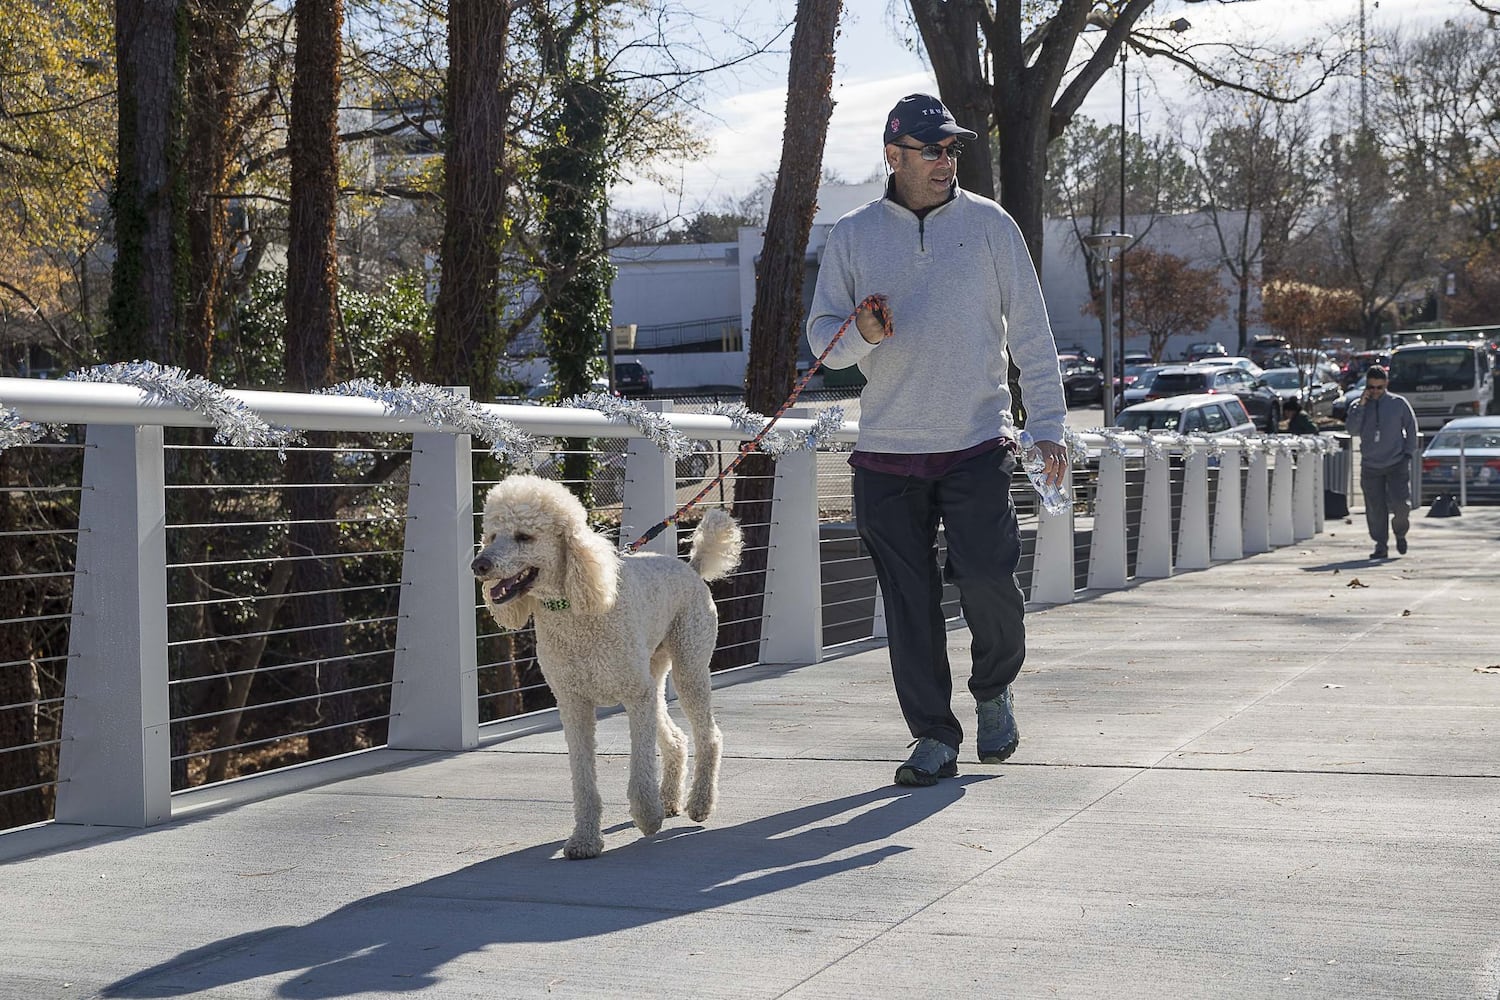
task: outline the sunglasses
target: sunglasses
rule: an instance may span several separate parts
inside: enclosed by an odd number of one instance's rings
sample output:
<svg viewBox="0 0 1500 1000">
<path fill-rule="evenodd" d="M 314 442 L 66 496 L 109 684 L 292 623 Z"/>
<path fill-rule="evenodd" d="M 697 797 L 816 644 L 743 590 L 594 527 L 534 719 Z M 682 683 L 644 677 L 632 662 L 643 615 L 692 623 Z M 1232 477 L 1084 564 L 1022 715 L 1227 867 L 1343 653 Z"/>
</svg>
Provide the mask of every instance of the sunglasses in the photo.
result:
<svg viewBox="0 0 1500 1000">
<path fill-rule="evenodd" d="M 928 144 L 920 146 L 914 146 L 897 143 L 893 143 L 899 148 L 915 151 L 919 151 L 922 159 L 926 161 L 937 161 L 946 153 L 951 161 L 956 161 L 963 152 L 963 147 L 957 143 L 946 146 L 935 144 Z"/>
</svg>

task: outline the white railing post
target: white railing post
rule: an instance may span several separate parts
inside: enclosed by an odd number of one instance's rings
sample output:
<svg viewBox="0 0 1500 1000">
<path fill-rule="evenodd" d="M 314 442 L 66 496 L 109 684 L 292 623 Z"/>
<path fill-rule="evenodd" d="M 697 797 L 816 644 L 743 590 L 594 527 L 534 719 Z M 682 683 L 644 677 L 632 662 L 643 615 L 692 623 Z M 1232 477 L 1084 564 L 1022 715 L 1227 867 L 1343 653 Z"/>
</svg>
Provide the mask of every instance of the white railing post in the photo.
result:
<svg viewBox="0 0 1500 1000">
<path fill-rule="evenodd" d="M 1270 509 L 1268 463 L 1268 451 L 1264 439 L 1257 439 L 1250 448 L 1243 518 L 1243 552 L 1247 555 L 1267 552 L 1271 550 L 1270 535 Z"/>
<path fill-rule="evenodd" d="M 627 546 L 665 518 L 676 513 L 676 463 L 674 457 L 660 449 L 647 438 L 633 437 L 627 441 L 622 500 L 620 547 Z M 670 524 L 650 542 L 643 546 L 642 550 L 678 557 L 678 540 L 676 524 Z M 672 413 L 673 403 L 668 400 L 647 400 L 642 403 L 647 409 L 664 414 Z"/>
<path fill-rule="evenodd" d="M 776 460 L 765 580 L 764 613 L 759 658 L 761 663 L 814 663 L 822 659 L 822 598 L 816 450 L 806 449 L 785 453 Z M 809 416 L 806 411 L 790 410 L 789 416 Z"/>
<path fill-rule="evenodd" d="M 1292 544 L 1295 540 L 1293 520 L 1293 497 L 1294 455 L 1284 442 L 1279 441 L 1275 443 L 1276 459 L 1272 477 L 1270 501 L 1270 544 L 1278 547 Z"/>
<path fill-rule="evenodd" d="M 1053 604 L 1071 603 L 1074 598 L 1074 510 L 1071 505 L 1061 513 L 1051 514 L 1044 509 L 1038 499 L 1036 505 L 1038 520 L 1034 549 L 1030 601 Z M 1073 489 L 1071 465 L 1065 472 L 1065 485 L 1071 497 Z M 1017 477 L 1025 477 L 1017 466 Z"/>
<path fill-rule="evenodd" d="M 1318 439 L 1319 447 L 1311 456 L 1313 467 L 1313 490 L 1314 534 L 1320 534 L 1325 530 L 1327 484 L 1326 473 L 1326 454 L 1322 449 L 1323 439 Z"/>
<path fill-rule="evenodd" d="M 476 586 L 469 565 L 476 551 L 471 440 L 468 435 L 421 433 L 414 435 L 395 654 L 388 745 L 399 750 L 463 750 L 478 745 Z"/>
<path fill-rule="evenodd" d="M 1171 456 L 1165 447 L 1152 448 L 1147 447 L 1145 461 L 1145 476 L 1136 569 L 1136 578 L 1166 578 L 1172 576 L 1174 563 L 1172 537 Z"/>
<path fill-rule="evenodd" d="M 1294 531 L 1294 540 L 1299 541 L 1310 538 L 1316 533 L 1314 496 L 1315 492 L 1315 464 L 1322 459 L 1307 444 L 1303 439 L 1299 438 L 1294 443 L 1293 523 Z"/>
<path fill-rule="evenodd" d="M 163 429 L 159 426 L 90 424 L 87 428 L 78 538 L 55 813 L 57 823 L 142 827 L 169 821 L 171 809 L 167 641 L 165 515 Z"/>
<path fill-rule="evenodd" d="M 1177 567 L 1184 569 L 1202 569 L 1211 566 L 1208 500 L 1208 455 L 1205 446 L 1194 444 L 1186 447 L 1184 487 L 1177 553 Z"/>
<path fill-rule="evenodd" d="M 1211 557 L 1215 560 L 1237 560 L 1244 556 L 1242 504 L 1242 479 L 1243 448 L 1236 442 L 1226 444 L 1220 461 L 1214 521 L 1212 528 Z"/>
<path fill-rule="evenodd" d="M 1125 459 L 1108 444 L 1101 453 L 1095 502 L 1095 515 L 1091 542 L 1087 583 L 1088 589 L 1119 589 L 1125 586 L 1127 579 Z"/>
</svg>

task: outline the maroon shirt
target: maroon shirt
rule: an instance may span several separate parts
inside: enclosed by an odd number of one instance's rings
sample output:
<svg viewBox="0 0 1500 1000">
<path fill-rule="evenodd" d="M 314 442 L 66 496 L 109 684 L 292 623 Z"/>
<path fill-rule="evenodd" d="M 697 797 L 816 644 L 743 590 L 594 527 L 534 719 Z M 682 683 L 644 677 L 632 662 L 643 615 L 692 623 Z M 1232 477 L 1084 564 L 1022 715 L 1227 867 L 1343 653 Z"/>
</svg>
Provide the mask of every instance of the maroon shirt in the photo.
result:
<svg viewBox="0 0 1500 1000">
<path fill-rule="evenodd" d="M 925 479 L 936 479 L 941 478 L 962 462 L 970 458 L 1007 446 L 1007 439 L 997 438 L 958 451 L 935 453 L 910 454 L 855 451 L 850 454 L 849 465 L 882 474 Z"/>
</svg>

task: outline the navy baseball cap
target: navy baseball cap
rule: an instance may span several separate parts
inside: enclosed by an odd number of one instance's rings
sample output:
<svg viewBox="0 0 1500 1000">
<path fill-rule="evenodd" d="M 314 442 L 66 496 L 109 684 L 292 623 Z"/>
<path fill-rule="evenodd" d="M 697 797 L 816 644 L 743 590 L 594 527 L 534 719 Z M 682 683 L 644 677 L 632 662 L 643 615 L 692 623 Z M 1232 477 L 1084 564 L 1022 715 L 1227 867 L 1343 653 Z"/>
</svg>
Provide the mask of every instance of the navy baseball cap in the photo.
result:
<svg viewBox="0 0 1500 1000">
<path fill-rule="evenodd" d="M 949 111 L 937 97 L 925 94 L 912 94 L 901 99 L 891 110 L 883 131 L 883 143 L 893 143 L 901 136 L 908 135 L 922 143 L 937 143 L 950 136 L 956 136 L 966 139 L 976 139 L 978 134 L 958 125 Z"/>
</svg>

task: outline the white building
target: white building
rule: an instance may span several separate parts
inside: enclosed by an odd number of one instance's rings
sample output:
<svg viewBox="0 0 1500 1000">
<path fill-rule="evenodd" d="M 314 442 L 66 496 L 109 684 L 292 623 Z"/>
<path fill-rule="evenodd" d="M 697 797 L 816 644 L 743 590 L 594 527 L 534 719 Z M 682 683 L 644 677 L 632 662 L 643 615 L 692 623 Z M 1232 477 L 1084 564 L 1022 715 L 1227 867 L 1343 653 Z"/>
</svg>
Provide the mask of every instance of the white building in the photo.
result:
<svg viewBox="0 0 1500 1000">
<path fill-rule="evenodd" d="M 742 386 L 749 357 L 749 332 L 754 301 L 757 262 L 765 235 L 759 227 L 743 227 L 737 243 L 628 247 L 615 250 L 610 256 L 618 271 L 612 290 L 617 359 L 641 360 L 652 373 L 658 392 L 709 386 Z M 1097 355 L 1102 350 L 1100 319 L 1082 311 L 1088 299 L 1087 262 L 1070 220 L 1048 220 L 1045 228 L 1042 282 L 1056 340 L 1063 345 L 1079 344 Z M 1203 214 L 1127 220 L 1127 227 L 1138 226 L 1144 244 L 1202 264 L 1220 260 L 1219 242 L 1209 218 Z M 833 185 L 822 188 L 808 246 L 803 302 L 808 309 L 826 236 L 839 217 L 880 195 L 882 184 Z M 1167 357 L 1178 356 L 1190 341 L 1221 341 L 1232 352 L 1238 339 L 1232 310 L 1236 292 L 1233 279 L 1225 269 L 1222 278 L 1232 311 L 1205 330 L 1177 338 L 1167 346 Z M 545 361 L 534 361 L 517 372 L 536 381 L 545 373 Z M 1146 336 L 1127 337 L 1127 351 L 1147 351 Z M 1258 288 L 1252 291 L 1251 315 L 1258 313 Z M 804 364 L 812 359 L 804 338 L 800 349 Z M 1252 325 L 1251 336 L 1263 329 Z"/>
</svg>

